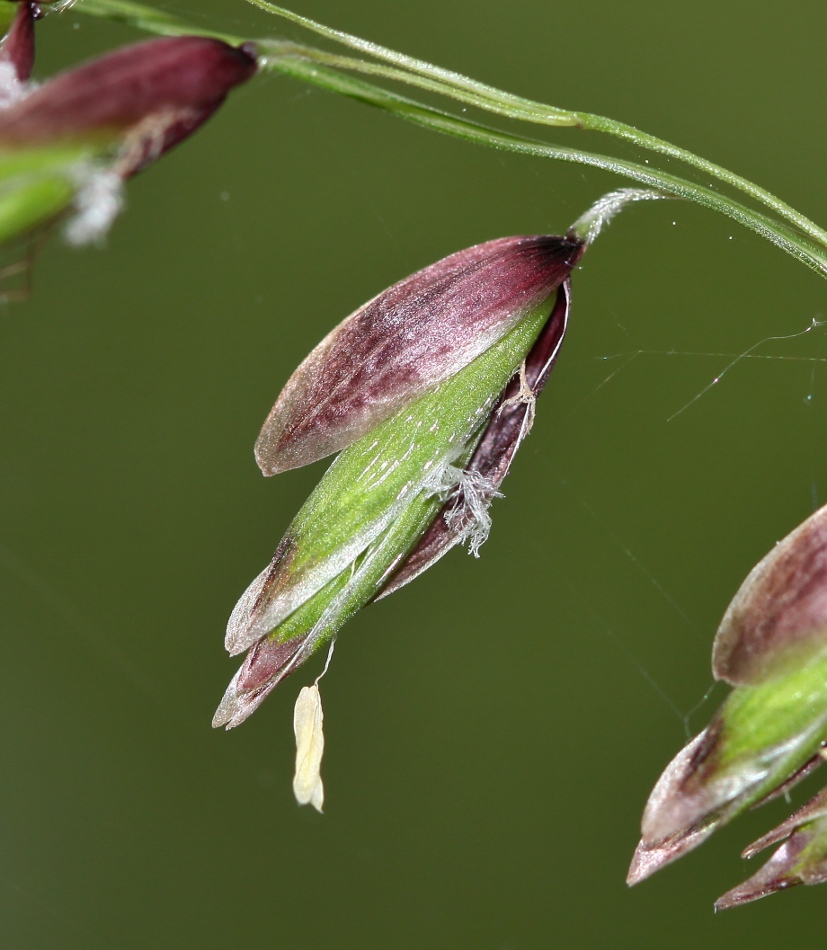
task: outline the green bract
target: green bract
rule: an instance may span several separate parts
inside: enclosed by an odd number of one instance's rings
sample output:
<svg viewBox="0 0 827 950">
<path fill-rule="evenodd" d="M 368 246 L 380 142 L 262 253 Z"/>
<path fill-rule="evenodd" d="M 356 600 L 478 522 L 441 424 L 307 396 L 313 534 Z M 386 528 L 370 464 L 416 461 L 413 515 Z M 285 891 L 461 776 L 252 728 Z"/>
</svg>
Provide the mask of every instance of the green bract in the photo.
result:
<svg viewBox="0 0 827 950">
<path fill-rule="evenodd" d="M 507 432 L 499 452 L 510 458 L 527 430 L 526 417 L 558 351 L 568 312 L 568 274 L 584 250 L 581 241 L 564 238 L 514 239 L 482 245 L 446 259 L 389 289 L 342 324 L 302 365 L 276 405 L 279 432 L 293 433 L 302 445 L 283 449 L 287 436 L 273 434 L 268 460 L 276 457 L 276 446 L 290 458 L 306 443 L 311 461 L 320 443 L 315 425 L 326 434 L 350 430 L 350 416 L 358 416 L 362 428 L 368 410 L 378 421 L 339 455 L 290 526 L 272 561 L 244 594 L 229 621 L 226 644 L 231 654 L 251 650 L 226 692 L 213 723 L 233 727 L 249 715 L 280 680 L 336 634 L 345 621 L 376 596 L 437 517 L 448 499 L 462 496 L 464 508 L 480 507 L 474 524 L 458 523 L 451 544 L 472 536 L 508 466 L 494 480 L 486 479 L 471 463 L 492 426 Z M 501 397 L 521 364 L 529 365 L 532 353 L 541 353 L 542 366 L 530 370 L 535 387 L 506 402 Z M 323 390 L 336 393 L 336 399 L 322 407 L 330 423 L 318 422 L 318 397 L 308 388 L 318 378 L 337 379 Z M 444 366 L 454 366 L 457 352 L 472 354 L 480 348 L 473 339 L 479 333 L 497 340 L 444 380 Z M 378 389 L 375 373 L 363 374 L 362 356 L 369 362 L 379 351 L 390 365 Z M 426 395 L 411 399 L 423 387 L 422 367 L 430 367 L 434 378 Z M 452 352 L 446 352 L 439 330 L 447 319 L 458 331 L 446 337 Z M 512 406 L 520 407 L 521 425 L 513 429 Z M 417 353 L 416 368 L 407 363 L 406 348 Z M 314 425 L 299 424 L 312 408 Z M 423 334 L 410 332 L 410 324 L 429 329 Z M 277 411 L 285 401 L 291 405 L 288 414 Z M 388 404 L 399 407 L 386 419 Z M 411 299 L 424 301 L 411 312 Z M 526 297 L 535 303 L 526 310 Z"/>
<path fill-rule="evenodd" d="M 41 13 L 35 2 L 1 3 L 6 33 L 0 44 L 0 243 L 33 235 L 71 210 L 77 213 L 65 232 L 72 243 L 85 243 L 103 236 L 121 205 L 121 183 L 193 132 L 218 108 L 229 90 L 253 75 L 257 67 L 252 48 L 236 48 L 212 38 L 186 36 L 155 40 L 121 49 L 70 70 L 38 86 L 28 81 L 34 57 L 34 21 Z"/>
<path fill-rule="evenodd" d="M 635 884 L 693 848 L 746 809 L 788 790 L 794 783 L 818 766 L 827 738 L 827 507 L 820 509 L 772 549 L 749 574 L 727 610 L 717 633 L 713 655 L 715 676 L 736 686 L 707 729 L 688 744 L 668 766 L 651 794 L 642 822 L 642 836 L 628 877 Z M 762 848 L 792 833 L 796 819 L 803 829 L 758 875 L 721 899 L 718 906 L 728 908 L 798 882 L 814 883 L 824 871 L 822 847 L 827 835 L 810 809 L 807 822 L 800 814 L 763 840 Z"/>
<path fill-rule="evenodd" d="M 35 229 L 57 217 L 72 204 L 85 177 L 92 173 L 91 150 L 83 146 L 65 146 L 0 153 L 0 243 L 8 242 Z"/>
</svg>

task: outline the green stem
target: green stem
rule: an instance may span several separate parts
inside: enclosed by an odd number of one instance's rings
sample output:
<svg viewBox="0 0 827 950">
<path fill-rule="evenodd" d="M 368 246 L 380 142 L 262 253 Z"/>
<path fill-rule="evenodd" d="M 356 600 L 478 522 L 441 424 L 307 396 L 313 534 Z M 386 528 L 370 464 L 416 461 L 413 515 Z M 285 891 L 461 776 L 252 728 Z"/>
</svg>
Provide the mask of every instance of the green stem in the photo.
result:
<svg viewBox="0 0 827 950">
<path fill-rule="evenodd" d="M 766 206 L 791 223 L 822 246 L 827 246 L 827 232 L 808 218 L 767 190 L 743 177 L 692 152 L 618 121 L 587 113 L 577 113 L 584 129 L 608 133 L 650 150 L 684 162 L 743 192 Z"/>
<path fill-rule="evenodd" d="M 232 45 L 239 45 L 250 37 L 243 38 L 214 29 L 200 28 L 164 12 L 130 0 L 78 0 L 74 8 L 78 12 L 122 23 L 153 34 L 165 36 L 196 35 L 219 39 Z"/>
<path fill-rule="evenodd" d="M 293 55 L 303 57 L 311 61 L 336 68 L 391 80 L 439 94 L 467 104 L 511 118 L 526 119 L 525 111 L 506 104 L 493 108 L 491 98 L 480 93 L 457 88 L 453 85 L 428 76 L 422 76 L 394 66 L 390 66 L 328 52 L 287 41 L 275 40 L 260 41 L 264 48 L 280 55 Z M 543 124 L 564 125 L 573 125 L 577 123 L 563 121 Z M 538 117 L 528 121 L 539 121 Z"/>
<path fill-rule="evenodd" d="M 391 112 L 418 125 L 478 144 L 522 154 L 582 164 L 612 172 L 679 198 L 687 199 L 724 214 L 786 251 L 821 274 L 827 277 L 827 250 L 797 231 L 712 190 L 665 172 L 632 162 L 585 151 L 557 146 L 498 131 L 438 110 L 301 58 L 274 56 L 264 60 L 264 67 Z"/>
<path fill-rule="evenodd" d="M 827 232 L 767 190 L 732 172 L 685 149 L 619 121 L 585 112 L 564 110 L 508 93 L 460 74 L 397 52 L 347 33 L 330 28 L 265 0 L 246 0 L 252 5 L 297 24 L 319 35 L 392 64 L 395 68 L 389 69 L 352 59 L 340 62 L 341 67 L 396 80 L 449 96 L 463 102 L 500 115 L 539 124 L 558 126 L 574 126 L 613 135 L 641 147 L 686 163 L 747 194 L 793 224 L 820 244 L 827 246 Z"/>
<path fill-rule="evenodd" d="M 286 75 L 392 113 L 418 125 L 474 143 L 522 154 L 582 164 L 602 169 L 723 213 L 781 248 L 822 275 L 827 277 L 827 236 L 813 225 L 803 235 L 799 230 L 756 211 L 723 194 L 653 167 L 586 151 L 553 145 L 515 134 L 502 132 L 445 112 L 338 71 L 326 63 L 335 61 L 352 69 L 358 63 L 360 69 L 409 83 L 409 67 L 421 62 L 388 50 L 383 55 L 404 68 L 391 70 L 295 44 L 264 39 L 259 45 L 270 54 L 261 57 L 261 68 Z M 128 0 L 79 0 L 78 11 L 120 21 L 152 33 L 164 35 L 196 34 L 213 37 L 238 46 L 244 38 L 219 31 L 196 28 L 167 14 Z M 570 124 L 565 117 L 578 114 L 560 112 L 483 85 L 449 71 L 421 64 L 433 73 L 418 85 L 450 96 L 459 83 L 474 87 L 465 91 L 479 104 L 494 97 L 516 110 L 520 103 L 527 103 L 526 109 L 546 109 L 546 124 Z M 256 5 L 336 39 L 348 38 L 348 44 L 377 56 L 382 47 L 321 26 L 262 0 L 247 0 Z M 556 123 L 551 120 L 554 114 L 562 118 Z"/>
<path fill-rule="evenodd" d="M 445 86 L 458 92 L 464 91 L 487 103 L 489 108 L 497 105 L 499 114 L 555 126 L 573 126 L 579 124 L 575 113 L 540 103 L 503 91 L 460 74 L 398 52 L 347 33 L 330 28 L 265 0 L 245 0 L 250 4 L 303 27 L 315 33 L 340 44 L 393 64 L 407 77 L 404 81 L 414 84 L 411 78 L 412 74 L 438 81 Z"/>
</svg>

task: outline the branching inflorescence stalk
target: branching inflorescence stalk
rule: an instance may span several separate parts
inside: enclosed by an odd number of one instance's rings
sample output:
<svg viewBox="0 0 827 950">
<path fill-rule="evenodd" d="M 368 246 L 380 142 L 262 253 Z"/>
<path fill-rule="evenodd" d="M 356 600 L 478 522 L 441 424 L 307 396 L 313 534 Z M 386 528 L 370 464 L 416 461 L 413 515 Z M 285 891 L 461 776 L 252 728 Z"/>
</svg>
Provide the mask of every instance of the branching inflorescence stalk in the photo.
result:
<svg viewBox="0 0 827 950">
<path fill-rule="evenodd" d="M 373 58 L 366 60 L 277 39 L 258 40 L 262 69 L 285 75 L 392 113 L 418 125 L 477 144 L 522 154 L 596 167 L 725 214 L 827 277 L 827 232 L 768 191 L 742 177 L 691 152 L 616 120 L 584 112 L 565 110 L 517 96 L 352 35 L 325 26 L 265 0 L 245 0 L 252 5 L 309 30 L 325 38 Z M 544 126 L 572 127 L 609 134 L 647 150 L 683 162 L 764 205 L 772 214 L 755 210 L 727 194 L 647 164 L 552 144 L 514 132 L 499 130 L 402 95 L 355 76 L 354 72 L 415 87 L 508 119 Z M 161 11 L 130 0 L 78 0 L 77 11 L 124 22 L 143 30 L 162 35 L 196 34 L 213 37 L 237 46 L 245 39 L 219 30 L 198 28 Z"/>
</svg>

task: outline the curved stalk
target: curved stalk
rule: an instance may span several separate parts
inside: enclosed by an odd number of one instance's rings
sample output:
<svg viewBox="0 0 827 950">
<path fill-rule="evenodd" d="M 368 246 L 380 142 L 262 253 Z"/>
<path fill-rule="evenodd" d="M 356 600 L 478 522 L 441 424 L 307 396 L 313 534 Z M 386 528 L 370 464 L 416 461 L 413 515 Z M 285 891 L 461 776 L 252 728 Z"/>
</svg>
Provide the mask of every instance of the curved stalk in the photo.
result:
<svg viewBox="0 0 827 950">
<path fill-rule="evenodd" d="M 263 67 L 270 69 L 393 113 L 418 125 L 478 144 L 522 154 L 582 164 L 612 172 L 679 198 L 687 199 L 724 214 L 786 251 L 822 275 L 827 277 L 827 250 L 797 231 L 710 189 L 653 168 L 628 161 L 585 151 L 558 146 L 499 131 L 452 115 L 309 61 L 302 57 L 295 58 L 288 55 L 264 58 Z"/>
<path fill-rule="evenodd" d="M 209 28 L 200 28 L 162 11 L 131 0 L 78 0 L 74 8 L 78 12 L 122 23 L 155 35 L 167 36 L 196 35 L 218 39 L 233 45 L 239 45 L 250 37 L 242 38 L 232 34 Z"/>
<path fill-rule="evenodd" d="M 265 0 L 246 0 L 250 4 L 303 27 L 316 34 L 394 65 L 391 69 L 358 60 L 342 58 L 339 67 L 400 81 L 449 96 L 457 100 L 506 117 L 552 126 L 572 126 L 613 135 L 638 146 L 686 163 L 745 193 L 791 223 L 818 243 L 827 247 L 827 232 L 812 221 L 770 192 L 741 176 L 692 152 L 622 122 L 586 112 L 565 110 L 511 94 L 457 73 L 323 25 Z"/>
<path fill-rule="evenodd" d="M 411 83 L 411 63 L 431 71 L 416 85 L 450 96 L 461 86 L 468 94 L 466 101 L 515 118 L 517 110 L 545 110 L 545 124 L 581 124 L 567 119 L 581 114 L 558 111 L 505 93 L 456 74 L 325 27 L 262 0 L 246 1 L 328 36 L 376 56 L 381 54 L 401 67 L 390 69 L 288 42 L 264 39 L 259 45 L 270 53 L 261 57 L 261 68 L 286 75 L 395 114 L 423 127 L 478 144 L 522 154 L 582 164 L 612 172 L 675 197 L 690 200 L 724 214 L 773 243 L 822 275 L 827 277 L 827 235 L 813 224 L 803 232 L 754 210 L 721 193 L 650 166 L 577 149 L 558 146 L 489 127 L 448 113 L 339 71 L 327 63 L 338 61 L 340 66 L 359 70 Z M 196 34 L 215 37 L 238 46 L 244 38 L 220 31 L 195 28 L 177 18 L 130 0 L 82 0 L 76 8 L 82 12 L 124 22 L 149 32 L 164 35 Z M 495 99 L 504 106 L 499 110 L 481 105 Z M 807 219 L 793 211 L 794 218 Z"/>
</svg>

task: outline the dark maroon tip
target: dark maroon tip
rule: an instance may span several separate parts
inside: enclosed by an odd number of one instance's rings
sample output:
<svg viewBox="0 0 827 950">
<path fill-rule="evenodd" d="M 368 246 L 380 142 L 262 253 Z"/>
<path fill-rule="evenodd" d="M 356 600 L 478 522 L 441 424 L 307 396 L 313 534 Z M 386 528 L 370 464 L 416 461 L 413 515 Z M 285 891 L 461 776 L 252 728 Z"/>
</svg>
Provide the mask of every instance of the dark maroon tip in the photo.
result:
<svg viewBox="0 0 827 950">
<path fill-rule="evenodd" d="M 585 250 L 585 244 L 562 237 L 541 235 L 503 238 L 477 245 L 451 255 L 393 285 L 340 323 L 311 353 L 291 376 L 264 424 L 256 445 L 256 459 L 264 474 L 271 475 L 305 465 L 345 448 L 402 408 L 452 376 L 500 340 L 537 307 L 548 301 L 568 276 Z"/>
<path fill-rule="evenodd" d="M 237 687 L 240 692 L 255 690 L 265 685 L 287 666 L 296 655 L 304 642 L 304 636 L 299 636 L 285 642 L 281 642 L 268 638 L 261 640 L 250 649 L 239 672 Z"/>
<path fill-rule="evenodd" d="M 219 106 L 230 89 L 249 79 L 257 69 L 256 59 L 246 51 L 213 39 L 198 37 L 174 37 L 157 39 L 127 47 L 80 66 L 54 78 L 0 115 L 0 143 L 22 145 L 85 137 L 97 133 L 118 135 L 145 122 L 152 126 L 145 132 L 162 145 L 157 154 L 170 145 L 164 136 L 168 128 L 183 122 L 184 126 L 173 139 L 172 145 L 196 127 Z"/>
<path fill-rule="evenodd" d="M 731 602 L 721 622 L 713 648 L 713 669 L 715 677 L 734 685 L 755 685 L 781 675 L 793 665 L 803 665 L 808 653 L 822 648 L 827 638 L 827 506 L 818 510 L 775 546 L 752 570 Z"/>
<path fill-rule="evenodd" d="M 715 906 L 716 911 L 729 909 L 749 903 L 786 889 L 806 883 L 820 883 L 816 881 L 807 881 L 806 875 L 797 870 L 810 839 L 808 834 L 798 834 L 793 836 L 782 844 L 762 868 L 747 880 L 729 891 L 716 901 Z"/>
<path fill-rule="evenodd" d="M 742 853 L 743 858 L 752 858 L 761 851 L 790 837 L 802 826 L 815 821 L 824 821 L 827 817 L 827 788 L 825 788 L 787 819 L 770 832 L 748 846 Z"/>
<path fill-rule="evenodd" d="M 35 53 L 34 22 L 41 14 L 39 7 L 35 3 L 26 1 L 19 3 L 12 25 L 0 44 L 0 62 L 10 63 L 14 69 L 16 77 L 19 82 L 24 82 L 28 80 L 32 71 Z"/>
</svg>

